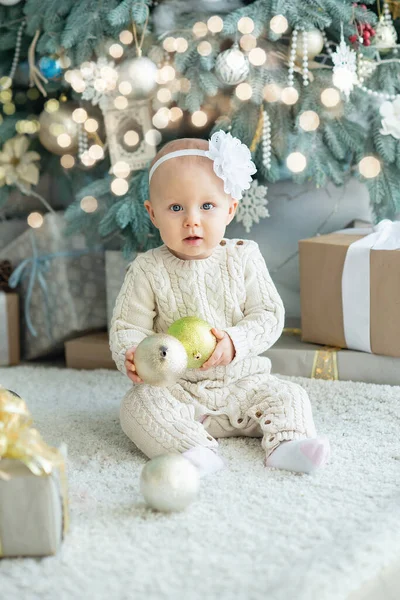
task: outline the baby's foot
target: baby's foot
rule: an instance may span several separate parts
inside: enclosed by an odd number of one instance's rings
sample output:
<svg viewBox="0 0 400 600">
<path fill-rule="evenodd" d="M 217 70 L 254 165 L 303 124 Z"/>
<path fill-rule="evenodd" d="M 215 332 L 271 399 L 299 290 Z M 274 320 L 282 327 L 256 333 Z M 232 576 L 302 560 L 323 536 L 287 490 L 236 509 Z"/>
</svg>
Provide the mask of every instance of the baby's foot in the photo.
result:
<svg viewBox="0 0 400 600">
<path fill-rule="evenodd" d="M 316 469 L 324 465 L 327 461 L 330 455 L 330 446 L 328 438 L 324 436 L 315 438 L 296 440 L 282 442 L 266 460 L 266 466 L 287 470 L 305 473 L 311 473 Z"/>
<path fill-rule="evenodd" d="M 223 468 L 224 464 L 222 460 L 218 454 L 209 448 L 200 446 L 196 446 L 181 454 L 199 469 L 200 477 L 211 474 Z"/>
</svg>

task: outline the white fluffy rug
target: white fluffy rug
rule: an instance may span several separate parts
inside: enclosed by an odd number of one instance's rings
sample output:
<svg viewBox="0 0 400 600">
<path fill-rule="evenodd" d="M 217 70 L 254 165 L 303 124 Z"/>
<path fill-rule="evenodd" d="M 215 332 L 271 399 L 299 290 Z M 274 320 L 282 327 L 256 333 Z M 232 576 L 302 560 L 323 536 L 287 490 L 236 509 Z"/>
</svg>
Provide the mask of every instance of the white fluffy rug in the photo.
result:
<svg viewBox="0 0 400 600">
<path fill-rule="evenodd" d="M 102 370 L 89 372 L 31 366 L 0 369 L 0 383 L 20 394 L 27 401 L 37 426 L 48 443 L 57 445 L 64 440 L 68 445 L 71 516 L 71 530 L 58 556 L 41 559 L 3 559 L 0 563 L 1 597 L 22 600 L 66 600 L 86 598 L 121 600 L 205 600 L 345 600 L 350 592 L 375 575 L 384 566 L 400 556 L 400 388 L 348 382 L 329 382 L 296 378 L 311 394 L 317 428 L 330 436 L 333 452 L 330 465 L 313 476 L 268 470 L 263 467 L 263 453 L 258 439 L 237 438 L 221 440 L 221 452 L 227 463 L 227 469 L 202 481 L 201 494 L 185 513 L 169 515 L 156 513 L 146 509 L 139 492 L 139 476 L 146 459 L 124 435 L 119 426 L 118 413 L 120 399 L 130 384 L 120 373 Z"/>
</svg>

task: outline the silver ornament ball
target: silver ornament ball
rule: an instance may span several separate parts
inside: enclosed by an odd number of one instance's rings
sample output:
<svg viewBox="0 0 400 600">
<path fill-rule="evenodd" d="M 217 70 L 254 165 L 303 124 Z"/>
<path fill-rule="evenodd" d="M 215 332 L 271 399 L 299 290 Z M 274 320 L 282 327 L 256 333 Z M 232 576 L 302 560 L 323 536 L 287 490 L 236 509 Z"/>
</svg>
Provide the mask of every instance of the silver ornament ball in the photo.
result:
<svg viewBox="0 0 400 600">
<path fill-rule="evenodd" d="M 22 0 L 0 0 L 0 4 L 1 4 L 5 6 L 12 6 L 17 4 Z"/>
<path fill-rule="evenodd" d="M 135 350 L 134 360 L 136 371 L 140 378 L 146 383 L 153 386 L 166 387 L 175 383 L 178 379 L 182 377 L 187 367 L 188 361 L 186 350 L 181 342 L 171 335 L 159 333 L 149 336 L 143 339 Z"/>
<path fill-rule="evenodd" d="M 248 59 L 240 50 L 236 43 L 234 46 L 218 55 L 215 65 L 215 74 L 222 83 L 226 85 L 236 85 L 244 81 L 248 77 L 250 68 Z"/>
<path fill-rule="evenodd" d="M 307 33 L 307 37 L 306 52 L 309 59 L 313 59 L 320 54 L 324 46 L 324 39 L 322 34 L 319 29 L 313 29 L 306 32 Z M 300 33 L 302 34 L 298 36 L 296 48 L 296 55 L 297 59 L 303 59 L 303 32 Z"/>
<path fill-rule="evenodd" d="M 166 454 L 151 459 L 144 467 L 141 474 L 140 483 L 140 488 L 147 504 L 153 509 L 164 512 L 176 512 L 184 510 L 196 497 L 198 493 L 200 484 L 199 471 L 191 462 L 179 454 Z"/>
<path fill-rule="evenodd" d="M 129 59 L 120 64 L 118 70 L 119 76 L 118 81 L 118 85 L 124 82 L 130 83 L 132 87 L 132 91 L 126 96 L 137 100 L 150 98 L 157 86 L 156 77 L 158 69 L 154 62 L 146 57 L 142 56 L 131 59 Z"/>
</svg>

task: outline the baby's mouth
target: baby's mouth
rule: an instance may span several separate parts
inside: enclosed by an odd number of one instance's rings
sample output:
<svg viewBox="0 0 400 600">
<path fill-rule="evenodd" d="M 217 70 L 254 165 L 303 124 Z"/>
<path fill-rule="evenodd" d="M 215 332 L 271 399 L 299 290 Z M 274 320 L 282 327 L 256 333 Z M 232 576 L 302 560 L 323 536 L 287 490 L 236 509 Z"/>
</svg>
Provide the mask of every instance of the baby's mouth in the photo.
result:
<svg viewBox="0 0 400 600">
<path fill-rule="evenodd" d="M 189 236 L 185 238 L 185 240 L 189 240 L 202 239 L 200 236 Z"/>
</svg>

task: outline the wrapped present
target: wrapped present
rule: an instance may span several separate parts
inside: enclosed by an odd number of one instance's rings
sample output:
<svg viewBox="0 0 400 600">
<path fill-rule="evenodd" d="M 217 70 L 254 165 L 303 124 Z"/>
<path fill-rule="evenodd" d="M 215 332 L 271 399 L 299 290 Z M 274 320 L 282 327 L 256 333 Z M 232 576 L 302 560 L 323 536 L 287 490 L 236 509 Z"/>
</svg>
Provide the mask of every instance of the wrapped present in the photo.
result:
<svg viewBox="0 0 400 600">
<path fill-rule="evenodd" d="M 31 556 L 40 556 L 51 555 L 56 553 L 68 529 L 69 522 L 65 448 L 58 449 L 47 446 L 36 429 L 31 428 L 32 419 L 25 403 L 20 397 L 3 387 L 0 391 L 0 557 Z"/>
<path fill-rule="evenodd" d="M 109 340 L 107 332 L 99 332 L 95 333 L 91 333 L 76 339 L 70 340 L 65 343 L 65 351 L 66 365 L 68 368 L 81 369 L 116 369 L 116 365 L 112 358 L 111 351 L 109 345 Z"/>
<path fill-rule="evenodd" d="M 64 232 L 64 222 L 61 214 L 45 214 L 44 222 L 39 229 L 29 229 L 0 252 L 0 256 L 10 260 L 14 270 L 10 278 L 10 287 L 18 287 L 22 306 L 22 354 L 24 358 L 31 359 L 43 356 L 53 351 L 62 350 L 66 340 L 88 331 L 106 328 L 106 302 L 104 252 L 102 248 L 88 249 L 83 236 L 65 237 Z"/>
<path fill-rule="evenodd" d="M 400 385 L 400 358 L 379 355 L 367 354 L 363 352 L 320 345 L 302 341 L 300 328 L 286 328 L 279 339 L 264 355 L 271 359 L 271 373 L 289 376 L 298 376 L 318 379 L 352 381 L 361 381 L 367 383 L 394 385 Z"/>
<path fill-rule="evenodd" d="M 0 220 L 0 250 L 7 246 L 10 243 L 25 231 L 27 230 L 29 226 L 26 219 L 19 219 L 15 218 L 13 219 L 4 219 Z"/>
<path fill-rule="evenodd" d="M 116 250 L 107 250 L 105 254 L 106 289 L 107 303 L 107 318 L 108 328 L 109 330 L 116 300 L 123 283 L 125 275 L 131 261 L 126 260 L 120 251 Z M 134 255 L 131 260 L 133 261 L 136 255 Z"/>
<path fill-rule="evenodd" d="M 400 357 L 400 314 L 399 310 L 400 282 L 398 275 L 400 267 L 400 222 L 385 220 L 373 228 L 344 230 L 334 233 L 299 241 L 301 296 L 301 316 L 302 338 L 305 341 L 389 356 Z"/>
<path fill-rule="evenodd" d="M 11 292 L 9 285 L 9 281 L 12 271 L 11 262 L 4 260 L 0 262 L 0 366 L 17 365 L 20 360 L 20 337 L 19 298 L 17 294 Z"/>
</svg>

